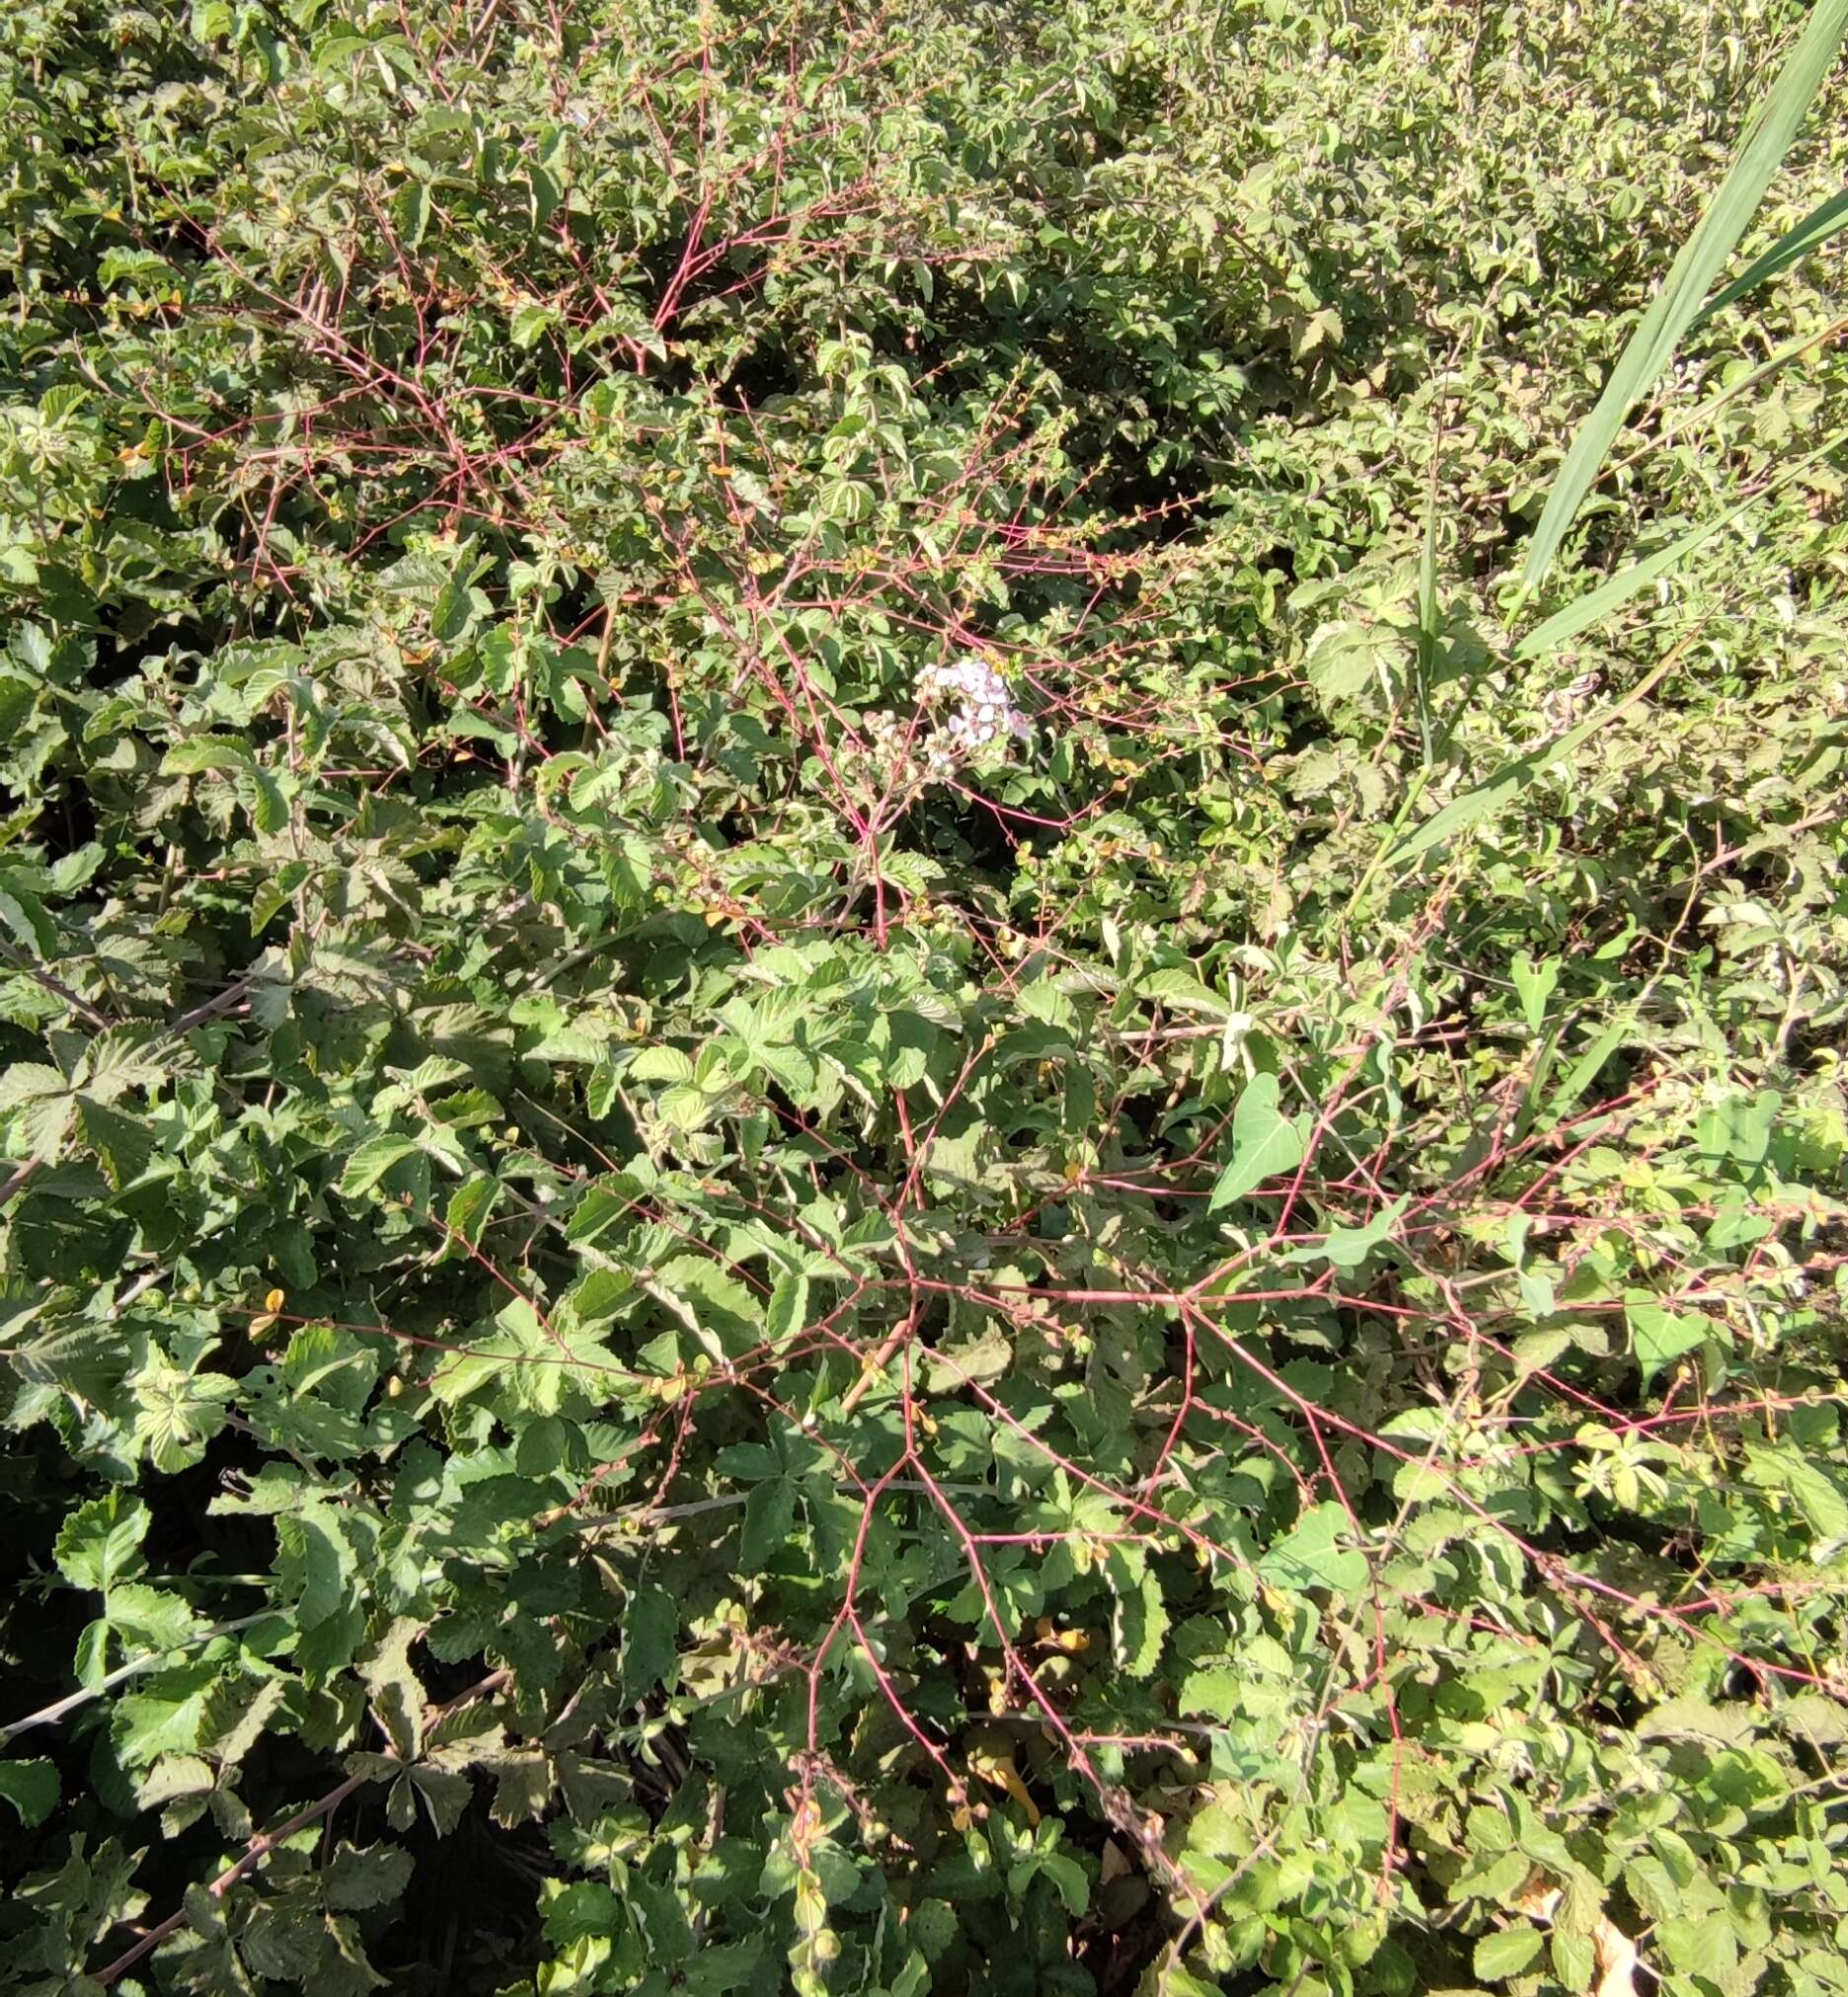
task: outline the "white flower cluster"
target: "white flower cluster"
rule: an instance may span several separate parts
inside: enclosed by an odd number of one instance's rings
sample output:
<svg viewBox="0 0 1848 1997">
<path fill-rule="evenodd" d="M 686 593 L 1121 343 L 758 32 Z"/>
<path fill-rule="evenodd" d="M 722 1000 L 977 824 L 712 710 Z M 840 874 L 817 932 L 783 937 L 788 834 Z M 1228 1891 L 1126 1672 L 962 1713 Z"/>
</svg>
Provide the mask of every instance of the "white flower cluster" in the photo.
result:
<svg viewBox="0 0 1848 1997">
<path fill-rule="evenodd" d="M 972 654 L 946 665 L 928 665 L 917 676 L 916 691 L 920 704 L 955 703 L 927 748 L 927 763 L 940 774 L 957 762 L 1008 737 L 1031 738 L 1031 722 L 1014 706 L 1008 687 L 995 666 Z"/>
</svg>

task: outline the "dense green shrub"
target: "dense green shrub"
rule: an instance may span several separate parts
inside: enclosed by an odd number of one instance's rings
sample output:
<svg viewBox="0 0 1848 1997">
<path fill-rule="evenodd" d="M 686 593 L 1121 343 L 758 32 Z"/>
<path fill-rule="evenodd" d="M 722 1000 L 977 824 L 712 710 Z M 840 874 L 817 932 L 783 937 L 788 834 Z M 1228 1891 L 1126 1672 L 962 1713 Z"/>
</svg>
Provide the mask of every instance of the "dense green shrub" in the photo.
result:
<svg viewBox="0 0 1848 1997">
<path fill-rule="evenodd" d="M 5 600 L 0 1132 L 11 1591 L 3 1615 L 8 1990 L 1318 1993 L 1847 1990 L 1848 1445 L 1841 1434 L 1848 697 L 1841 238 L 1700 327 L 1628 429 L 1536 604 L 1512 580 L 1559 457 L 1714 187 L 1805 8 L 1779 1 L 1014 6 L 198 0 L 186 11 L 30 0 L 0 18 L 0 594 Z M 1848 98 L 1830 86 L 1744 245 L 1757 252 L 1841 187 Z M 1597 620 L 1548 614 L 1705 528 Z"/>
</svg>

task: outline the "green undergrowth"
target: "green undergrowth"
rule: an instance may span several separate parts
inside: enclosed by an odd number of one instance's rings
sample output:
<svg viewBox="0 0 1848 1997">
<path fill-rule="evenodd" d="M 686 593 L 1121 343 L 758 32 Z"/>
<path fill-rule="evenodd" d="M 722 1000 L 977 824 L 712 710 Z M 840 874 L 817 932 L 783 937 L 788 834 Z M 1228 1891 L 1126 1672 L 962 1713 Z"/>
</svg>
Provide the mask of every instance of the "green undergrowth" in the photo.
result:
<svg viewBox="0 0 1848 1997">
<path fill-rule="evenodd" d="M 952 1993 L 1810 1997 L 1848 1989 L 1848 1444 L 1842 1433 L 1848 920 L 1844 281 L 1842 1 L 1076 5 L 195 0 L 191 9 L 29 0 L 0 17 L 0 1366 L 8 1589 L 0 1609 L 0 1990 L 94 1992 Z M 1767 94 L 1795 132 L 1762 197 L 1726 178 Z M 1646 308 L 1694 285 L 1653 364 Z M 1787 240 L 1741 296 L 1694 307 Z"/>
</svg>

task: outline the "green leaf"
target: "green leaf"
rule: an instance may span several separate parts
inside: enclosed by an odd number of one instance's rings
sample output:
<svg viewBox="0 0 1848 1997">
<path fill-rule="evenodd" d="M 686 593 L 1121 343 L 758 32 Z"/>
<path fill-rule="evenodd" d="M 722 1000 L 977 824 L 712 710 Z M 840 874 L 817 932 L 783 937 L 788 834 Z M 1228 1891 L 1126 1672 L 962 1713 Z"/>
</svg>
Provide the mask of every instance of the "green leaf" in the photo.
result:
<svg viewBox="0 0 1848 1997">
<path fill-rule="evenodd" d="M 363 1140 L 350 1155 L 341 1178 L 340 1189 L 345 1197 L 357 1197 L 373 1189 L 393 1166 L 417 1153 L 420 1147 L 415 1139 L 387 1132 Z"/>
<path fill-rule="evenodd" d="M 685 1255 L 674 1257 L 660 1267 L 649 1287 L 672 1308 L 715 1358 L 741 1358 L 762 1336 L 762 1309 L 749 1287 L 735 1275 L 708 1257 Z"/>
<path fill-rule="evenodd" d="M 1738 1966 L 1738 1944 L 1731 1923 L 1718 1909 L 1707 1909 L 1697 1916 L 1674 1915 L 1657 1922 L 1655 1935 L 1660 1954 L 1671 1967 L 1686 1976 L 1701 1978 L 1705 1983 L 1724 1989 L 1729 1987 Z"/>
<path fill-rule="evenodd" d="M 1303 669 L 1310 685 L 1330 702 L 1351 698 L 1375 683 L 1386 666 L 1403 660 L 1405 649 L 1395 636 L 1358 620 L 1321 627 L 1311 638 Z"/>
<path fill-rule="evenodd" d="M 30 955 L 48 961 L 55 960 L 59 953 L 57 932 L 39 897 L 19 884 L 16 879 L 0 879 L 0 919 Z"/>
<path fill-rule="evenodd" d="M 705 1944 L 679 1973 L 679 1985 L 692 1997 L 731 1997 L 731 1993 L 748 1988 L 756 1978 L 765 1951 L 764 1937 L 754 1936 L 746 1940 L 716 1946 Z"/>
<path fill-rule="evenodd" d="M 1848 188 L 1827 198 L 1780 237 L 1778 241 L 1752 261 L 1741 273 L 1706 302 L 1693 320 L 1691 330 L 1699 327 L 1762 283 L 1798 263 L 1820 247 L 1837 230 L 1848 225 Z"/>
<path fill-rule="evenodd" d="M 150 1651 L 172 1651 L 187 1646 L 199 1628 L 192 1608 L 180 1597 L 139 1582 L 119 1582 L 109 1589 L 106 1606 L 108 1620 L 128 1645 Z"/>
<path fill-rule="evenodd" d="M 1700 313 L 1713 282 L 1747 226 L 1835 57 L 1848 22 L 1848 0 L 1816 0 L 1793 50 L 1750 120 L 1733 167 L 1673 265 L 1662 287 L 1625 348 L 1592 415 L 1583 423 L 1556 478 L 1528 550 L 1522 574 L 1523 587 L 1531 587 L 1541 578 L 1603 464 L 1631 407 L 1666 367 L 1680 339 Z"/>
<path fill-rule="evenodd" d="M 1262 1072 L 1253 1078 L 1242 1092 L 1233 1118 L 1233 1156 L 1219 1176 L 1208 1201 L 1211 1212 L 1245 1195 L 1267 1180 L 1295 1168 L 1304 1156 L 1304 1144 L 1296 1126 L 1278 1108 L 1280 1087 L 1277 1076 Z"/>
<path fill-rule="evenodd" d="M 1338 1540 L 1351 1530 L 1346 1511 L 1337 1501 L 1324 1501 L 1305 1511 L 1292 1531 L 1270 1547 L 1257 1563 L 1260 1575 L 1276 1586 L 1300 1593 L 1315 1587 L 1349 1591 L 1366 1585 L 1369 1571 L 1365 1556 L 1355 1549 L 1339 1547 Z"/>
<path fill-rule="evenodd" d="M 1809 1461 L 1799 1447 L 1788 1440 L 1773 1447 L 1747 1446 L 1746 1457 L 1751 1481 L 1761 1488 L 1789 1493 L 1816 1539 L 1815 1558 L 1824 1561 L 1848 1545 L 1848 1496 L 1819 1464 Z"/>
<path fill-rule="evenodd" d="M 515 346 L 523 349 L 533 347 L 556 321 L 557 313 L 551 306 L 537 301 L 528 301 L 515 308 L 509 323 L 510 336 Z"/>
<path fill-rule="evenodd" d="M 1555 1973 L 1564 1988 L 1576 1997 L 1590 1989 L 1595 1971 L 1596 1959 L 1593 1944 L 1588 1937 L 1569 1933 L 1556 1925 L 1550 1939 L 1550 1951 Z"/>
<path fill-rule="evenodd" d="M 383 1844 L 357 1850 L 343 1840 L 322 1875 L 322 1890 L 329 1906 L 344 1912 L 387 1906 L 401 1898 L 412 1878 L 413 1864 L 411 1853 Z"/>
<path fill-rule="evenodd" d="M 1477 1942 L 1473 1956 L 1473 1972 L 1480 1981 L 1495 1983 L 1521 1974 L 1538 1959 L 1544 1947 L 1544 1936 L 1537 1927 L 1527 1925 L 1503 1930 L 1485 1936 Z"/>
<path fill-rule="evenodd" d="M 1520 797 L 1552 764 L 1568 756 L 1643 699 L 1665 676 L 1675 662 L 1672 653 L 1657 663 L 1630 692 L 1551 741 L 1502 765 L 1492 777 L 1458 797 L 1405 836 L 1388 852 L 1387 861 L 1402 865 L 1422 856 L 1433 847 L 1497 813 Z"/>
<path fill-rule="evenodd" d="M 1671 1312 L 1653 1301 L 1633 1300 L 1626 1304 L 1626 1317 L 1645 1385 L 1678 1357 L 1700 1346 L 1716 1331 L 1712 1322 L 1697 1312 Z"/>
<path fill-rule="evenodd" d="M 150 1525 L 150 1512 L 144 1503 L 117 1490 L 78 1506 L 61 1527 L 55 1545 L 56 1566 L 73 1587 L 106 1591 L 116 1582 L 139 1572 L 142 1566 L 140 1548 Z"/>
<path fill-rule="evenodd" d="M 477 1246 L 502 1191 L 499 1181 L 489 1174 L 475 1174 L 451 1194 L 445 1213 L 446 1224 L 452 1236 Z"/>
<path fill-rule="evenodd" d="M 664 1588 L 645 1583 L 631 1594 L 622 1619 L 621 1674 L 624 1699 L 632 1704 L 659 1687 L 672 1691 L 678 1675 L 677 1648 L 679 1613 L 676 1601 Z"/>
<path fill-rule="evenodd" d="M 1177 1698 L 1180 1713 L 1228 1722 L 1240 1712 L 1250 1681 L 1246 1673 L 1230 1665 L 1212 1665 L 1189 1672 L 1181 1682 Z"/>
<path fill-rule="evenodd" d="M 557 1947 L 566 1948 L 585 1939 L 616 1937 L 625 1927 L 622 1901 L 609 1885 L 597 1881 L 575 1881 L 568 1883 L 548 1882 L 551 1896 L 543 1902 L 546 1937 Z"/>
<path fill-rule="evenodd" d="M 227 737 L 207 735 L 179 742 L 167 751 L 161 765 L 162 774 L 170 775 L 235 774 L 252 769 L 254 760 L 249 744 Z"/>
<path fill-rule="evenodd" d="M 1155 1673 L 1171 1622 L 1158 1576 L 1143 1564 L 1139 1572 L 1120 1549 L 1113 1549 L 1109 1565 L 1116 1601 L 1113 1624 L 1114 1651 L 1117 1665 L 1131 1679 L 1144 1679 Z"/>
<path fill-rule="evenodd" d="M 431 209 L 429 186 L 423 179 L 414 178 L 407 181 L 393 200 L 394 219 L 404 247 L 411 252 L 417 250 L 421 245 L 428 225 Z"/>
<path fill-rule="evenodd" d="M 1336 1268 L 1350 1269 L 1359 1267 L 1373 1251 L 1392 1238 L 1409 1202 L 1403 1195 L 1380 1210 L 1360 1227 L 1338 1227 L 1329 1231 L 1322 1243 L 1291 1252 L 1291 1261 L 1327 1260 Z"/>
<path fill-rule="evenodd" d="M 789 1540 L 796 1512 L 796 1488 L 788 1478 L 776 1477 L 754 1485 L 746 1498 L 739 1555 L 740 1568 L 747 1574 L 761 1573 Z"/>
<path fill-rule="evenodd" d="M 438 1837 L 448 1836 L 455 1828 L 473 1798 L 473 1785 L 467 1773 L 421 1765 L 409 1772 L 417 1803 L 422 1804 Z M 408 1823 L 394 1827 L 408 1828 Z"/>
<path fill-rule="evenodd" d="M 343 1528 L 341 1515 L 326 1503 L 312 1503 L 276 1522 L 278 1590 L 282 1600 L 292 1605 L 300 1628 L 306 1632 L 345 1616 L 357 1606 L 359 1579 L 357 1557 Z"/>
<path fill-rule="evenodd" d="M 1075 1918 L 1083 1916 L 1089 1909 L 1090 1891 L 1089 1881 L 1082 1867 L 1073 1859 L 1058 1851 L 1040 1856 L 1037 1862 L 1037 1870 L 1055 1886 L 1067 1912 Z"/>
<path fill-rule="evenodd" d="M 0 1112 L 10 1111 L 25 1104 L 65 1095 L 69 1088 L 68 1080 L 60 1070 L 40 1063 L 15 1062 L 0 1077 Z"/>
<path fill-rule="evenodd" d="M 133 1182 L 147 1169 L 156 1142 L 154 1129 L 147 1123 L 84 1095 L 76 1099 L 78 1127 L 84 1144 L 94 1153 L 113 1189 L 119 1191 Z"/>
<path fill-rule="evenodd" d="M 1543 621 L 1515 646 L 1513 655 L 1516 660 L 1546 657 L 1601 622 L 1663 576 L 1674 573 L 1690 556 L 1790 481 L 1833 452 L 1843 439 L 1836 433 L 1813 451 L 1784 468 L 1761 491 L 1751 494 L 1709 522 L 1682 535 L 1623 570 Z"/>
<path fill-rule="evenodd" d="M 1538 962 L 1524 949 L 1513 957 L 1509 973 L 1520 999 L 1524 1021 L 1531 1033 L 1539 1034 L 1545 1019 L 1548 1002 L 1559 981 L 1560 960 L 1551 957 Z"/>
<path fill-rule="evenodd" d="M 131 1379 L 136 1403 L 131 1432 L 146 1447 L 153 1468 L 169 1476 L 201 1460 L 204 1444 L 226 1424 L 228 1403 L 236 1392 L 236 1383 L 224 1375 L 205 1373 L 194 1375 L 173 1365 L 158 1348 L 151 1348 L 147 1363 Z"/>
<path fill-rule="evenodd" d="M 260 833 L 272 834 L 281 830 L 289 821 L 288 798 L 282 780 L 273 772 L 259 764 L 253 764 L 250 773 L 256 801 L 253 810 L 253 822 Z"/>
<path fill-rule="evenodd" d="M 31 1829 L 45 1821 L 57 1804 L 60 1791 L 58 1774 L 55 1765 L 47 1759 L 0 1760 L 0 1793 L 14 1807 L 24 1828 Z"/>
<path fill-rule="evenodd" d="M 765 1328 L 767 1341 L 774 1347 L 781 1347 L 806 1327 L 808 1320 L 808 1279 L 801 1273 L 789 1272 L 780 1277 L 773 1291 L 766 1311 Z"/>
<path fill-rule="evenodd" d="M 136 1681 L 137 1689 L 116 1698 L 113 1716 L 113 1730 L 116 1752 L 124 1767 L 134 1770 L 150 1766 L 163 1754 L 189 1752 L 198 1747 L 210 1698 L 219 1676 L 219 1667 L 205 1660 L 182 1663 Z"/>
</svg>

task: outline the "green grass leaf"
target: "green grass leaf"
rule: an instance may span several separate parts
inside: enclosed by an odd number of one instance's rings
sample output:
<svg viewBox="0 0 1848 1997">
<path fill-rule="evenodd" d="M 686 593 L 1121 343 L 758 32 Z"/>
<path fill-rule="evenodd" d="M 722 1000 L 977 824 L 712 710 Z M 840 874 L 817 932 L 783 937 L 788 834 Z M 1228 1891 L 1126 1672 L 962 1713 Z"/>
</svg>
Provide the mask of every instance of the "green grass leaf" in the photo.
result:
<svg viewBox="0 0 1848 1997">
<path fill-rule="evenodd" d="M 1667 278 L 1620 357 L 1593 412 L 1580 428 L 1555 480 L 1527 552 L 1522 574 L 1522 589 L 1532 589 L 1545 575 L 1564 536 L 1595 481 L 1630 411 L 1667 365 L 1679 341 L 1697 318 L 1718 273 L 1745 230 L 1835 57 L 1848 22 L 1848 0 L 1818 0 L 1773 86 L 1752 116 L 1731 172 L 1673 264 Z"/>
<path fill-rule="evenodd" d="M 1491 777 L 1447 805 L 1406 836 L 1387 855 L 1388 863 L 1403 865 L 1498 813 L 1514 802 L 1553 764 L 1574 753 L 1583 743 L 1639 702 L 1664 678 L 1675 661 L 1672 654 L 1660 662 L 1631 691 L 1549 742 L 1501 766 Z"/>
<path fill-rule="evenodd" d="M 1848 188 L 1821 202 L 1754 260 L 1703 306 L 1691 324 L 1696 329 L 1761 284 L 1810 255 L 1848 222 Z"/>
</svg>

